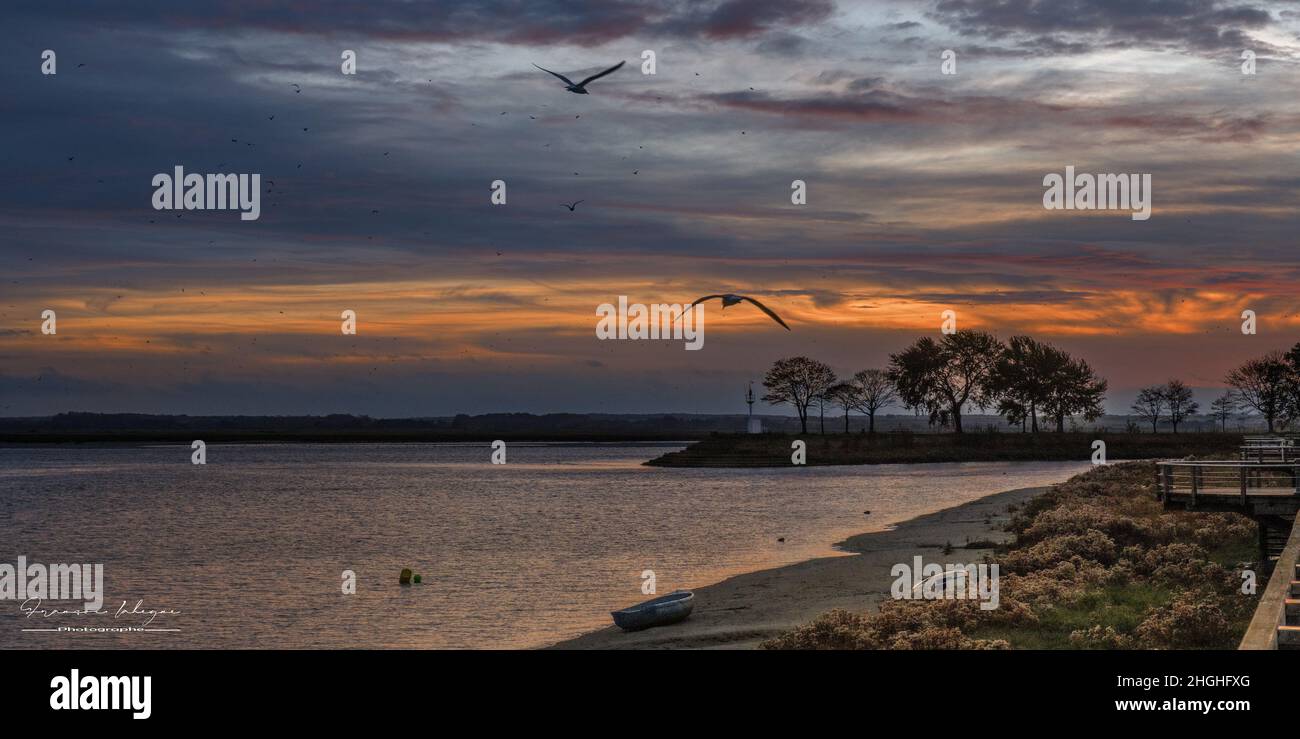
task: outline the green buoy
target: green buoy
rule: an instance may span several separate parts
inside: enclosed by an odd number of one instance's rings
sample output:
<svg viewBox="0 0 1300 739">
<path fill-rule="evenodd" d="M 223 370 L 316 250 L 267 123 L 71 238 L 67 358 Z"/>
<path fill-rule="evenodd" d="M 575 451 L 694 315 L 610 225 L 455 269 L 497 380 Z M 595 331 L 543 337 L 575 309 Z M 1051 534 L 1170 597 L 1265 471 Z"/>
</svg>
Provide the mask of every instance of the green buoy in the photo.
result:
<svg viewBox="0 0 1300 739">
<path fill-rule="evenodd" d="M 420 584 L 422 580 L 421 575 L 417 574 L 415 576 L 414 574 L 413 582 L 417 584 Z"/>
</svg>

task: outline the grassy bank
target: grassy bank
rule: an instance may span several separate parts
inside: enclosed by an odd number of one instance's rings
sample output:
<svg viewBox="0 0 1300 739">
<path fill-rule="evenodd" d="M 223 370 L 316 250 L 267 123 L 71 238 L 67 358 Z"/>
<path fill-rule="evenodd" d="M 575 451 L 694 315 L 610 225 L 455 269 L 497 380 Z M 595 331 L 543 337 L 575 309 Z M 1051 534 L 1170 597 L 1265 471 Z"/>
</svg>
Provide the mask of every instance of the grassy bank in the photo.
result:
<svg viewBox="0 0 1300 739">
<path fill-rule="evenodd" d="M 818 434 L 796 435 L 768 434 L 714 434 L 680 451 L 663 455 L 646 464 L 670 467 L 755 467 L 791 465 L 792 441 L 801 440 L 807 444 L 806 465 L 823 465 L 987 461 L 1054 461 L 1089 460 L 1092 454 L 1092 443 L 1099 439 L 1106 443 L 1106 460 L 1139 459 L 1234 454 L 1242 439 L 1238 434 L 1202 433 L 1161 434 L 1082 432 L 1026 434 L 1002 432 L 977 432 L 962 434 L 916 434 L 903 432 L 883 434 Z"/>
<path fill-rule="evenodd" d="M 1153 464 L 1143 462 L 1104 466 L 1074 478 L 1029 501 L 1010 521 L 1013 541 L 986 558 L 1000 566 L 1000 607 L 986 611 L 970 600 L 886 601 L 875 615 L 836 610 L 762 645 L 771 649 L 1068 649 L 1072 648 L 1123 649 L 1234 649 L 1249 623 L 1257 597 L 1241 593 L 1240 565 L 1256 558 L 1256 526 L 1251 520 L 1237 514 L 1165 511 L 1152 495 Z M 962 555 L 954 553 L 934 562 L 960 562 Z"/>
</svg>

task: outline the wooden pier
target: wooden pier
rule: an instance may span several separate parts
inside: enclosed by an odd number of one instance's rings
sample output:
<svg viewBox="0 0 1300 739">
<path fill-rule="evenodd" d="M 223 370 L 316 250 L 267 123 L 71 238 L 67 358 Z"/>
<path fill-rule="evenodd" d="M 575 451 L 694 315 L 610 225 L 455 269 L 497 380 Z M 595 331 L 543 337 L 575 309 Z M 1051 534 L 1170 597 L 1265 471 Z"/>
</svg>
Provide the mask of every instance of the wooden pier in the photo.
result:
<svg viewBox="0 0 1300 739">
<path fill-rule="evenodd" d="M 1300 449 L 1293 439 L 1282 437 L 1248 438 L 1242 447 L 1240 460 L 1182 461 L 1157 462 L 1156 494 L 1166 507 L 1203 511 L 1230 511 L 1249 516 L 1258 523 L 1261 574 L 1269 577 L 1253 620 L 1240 649 L 1300 649 L 1300 523 L 1296 520 L 1300 509 Z"/>
</svg>

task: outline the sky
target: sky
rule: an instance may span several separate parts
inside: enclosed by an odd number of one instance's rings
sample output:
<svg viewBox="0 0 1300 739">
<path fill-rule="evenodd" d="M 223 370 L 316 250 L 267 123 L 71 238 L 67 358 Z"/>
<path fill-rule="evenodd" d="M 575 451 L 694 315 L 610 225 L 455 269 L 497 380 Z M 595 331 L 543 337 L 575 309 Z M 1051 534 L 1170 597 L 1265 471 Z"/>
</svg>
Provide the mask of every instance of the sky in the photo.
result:
<svg viewBox="0 0 1300 739">
<path fill-rule="evenodd" d="M 930 2 L 795 0 L 389 3 L 347 1 L 274 5 L 241 2 L 5 3 L 0 106 L 0 259 L 0 416 L 78 411 L 213 414 L 365 414 L 390 417 L 499 412 L 744 412 L 743 391 L 781 356 L 812 355 L 844 374 L 879 366 L 918 337 L 939 334 L 942 311 L 954 310 L 960 328 L 1036 336 L 1085 358 L 1110 384 L 1107 409 L 1123 411 L 1139 387 L 1181 377 L 1209 403 L 1232 366 L 1300 340 L 1296 250 L 1300 149 L 1300 3 L 1196 0 L 941 0 Z M 751 306 L 707 304 L 704 348 L 688 352 L 681 341 L 598 340 L 595 330 L 600 303 L 682 303 L 720 291 L 754 296 L 786 319 L 788 332 Z M 179 166 L 187 172 L 261 174 L 261 217 L 245 222 L 233 211 L 155 211 L 153 177 Z M 1044 176 L 1077 172 L 1151 174 L 1152 217 L 1136 222 L 1127 211 L 1045 210 Z M 579 79 L 625 59 L 627 64 L 577 96 L 533 64 Z M 357 334 L 341 333 L 341 311 L 356 311 Z M 342 50 L 356 51 L 356 75 L 342 74 Z M 1257 334 L 1242 334 L 1242 311 L 1256 311 Z M 56 311 L 56 334 L 41 333 L 43 310 Z M 57 74 L 42 74 L 42 51 L 55 51 Z M 806 204 L 792 203 L 792 181 L 806 183 Z M 506 183 L 506 204 L 491 203 L 495 180 Z M 955 52 L 955 75 L 941 69 L 944 50 Z M 1255 54 L 1255 74 L 1242 74 L 1244 50 Z M 642 70 L 644 51 L 655 53 L 655 75 Z"/>
</svg>

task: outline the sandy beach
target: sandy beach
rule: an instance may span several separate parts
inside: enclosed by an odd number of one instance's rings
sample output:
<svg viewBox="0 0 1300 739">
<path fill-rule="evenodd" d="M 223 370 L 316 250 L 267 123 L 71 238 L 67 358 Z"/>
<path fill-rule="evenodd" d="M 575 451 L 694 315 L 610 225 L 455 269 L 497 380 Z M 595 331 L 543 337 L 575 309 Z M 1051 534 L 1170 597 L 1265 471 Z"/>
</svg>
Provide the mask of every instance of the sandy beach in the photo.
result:
<svg viewBox="0 0 1300 739">
<path fill-rule="evenodd" d="M 1006 491 L 902 522 L 890 530 L 857 535 L 835 545 L 853 555 L 815 559 L 783 567 L 747 573 L 695 590 L 695 607 L 690 619 L 678 624 L 628 634 L 612 626 L 549 646 L 555 649 L 756 649 L 760 642 L 836 608 L 873 612 L 882 600 L 889 597 L 891 567 L 921 554 L 927 562 L 976 562 L 989 550 L 963 548 L 964 542 L 1005 541 L 1010 535 L 1002 530 L 1009 517 L 1008 507 L 1047 491 L 1043 486 Z M 950 555 L 942 555 L 942 549 L 949 541 L 954 548 Z"/>
</svg>

